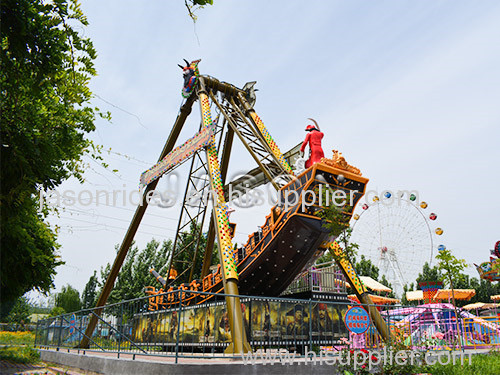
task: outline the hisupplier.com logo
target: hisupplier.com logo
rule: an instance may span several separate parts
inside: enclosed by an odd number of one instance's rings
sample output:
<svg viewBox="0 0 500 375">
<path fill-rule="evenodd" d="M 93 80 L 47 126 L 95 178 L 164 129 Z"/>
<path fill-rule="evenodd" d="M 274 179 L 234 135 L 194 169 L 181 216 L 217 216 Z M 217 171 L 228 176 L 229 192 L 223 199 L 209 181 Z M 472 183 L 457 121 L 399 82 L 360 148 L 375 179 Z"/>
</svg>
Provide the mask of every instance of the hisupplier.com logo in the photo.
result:
<svg viewBox="0 0 500 375">
<path fill-rule="evenodd" d="M 390 349 L 385 348 L 381 350 L 353 350 L 341 352 L 323 351 L 317 353 L 313 351 L 309 351 L 306 345 L 304 356 L 297 355 L 297 352 L 290 352 L 285 349 L 267 349 L 266 351 L 260 350 L 255 353 L 250 353 L 241 354 L 244 365 L 272 365 L 276 364 L 287 365 L 332 365 L 352 366 L 355 370 L 368 367 L 369 371 L 370 370 L 379 366 L 394 365 L 404 366 L 405 365 L 419 365 L 426 364 L 433 365 L 438 363 L 442 365 L 461 363 L 462 367 L 466 363 L 471 366 L 472 360 L 472 353 L 465 353 L 462 351 L 451 351 L 447 350 L 439 351 L 429 351 L 405 350 L 394 351 Z M 467 363 L 463 360 L 467 358 Z"/>
</svg>

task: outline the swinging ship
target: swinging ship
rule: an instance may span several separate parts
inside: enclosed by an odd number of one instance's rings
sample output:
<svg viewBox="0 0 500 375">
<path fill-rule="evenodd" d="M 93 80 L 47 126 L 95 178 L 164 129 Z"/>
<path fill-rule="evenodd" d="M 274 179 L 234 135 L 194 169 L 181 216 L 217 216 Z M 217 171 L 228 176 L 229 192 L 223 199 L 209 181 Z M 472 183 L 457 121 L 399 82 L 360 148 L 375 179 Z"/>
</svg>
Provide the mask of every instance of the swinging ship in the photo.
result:
<svg viewBox="0 0 500 375">
<path fill-rule="evenodd" d="M 318 213 L 327 203 L 322 201 L 329 197 L 331 205 L 332 194 L 324 194 L 327 190 L 334 193 L 337 198 L 345 198 L 345 221 L 349 220 L 356 205 L 364 194 L 368 179 L 363 177 L 358 169 L 348 164 L 339 152 L 335 151 L 332 159 L 324 158 L 303 172 L 279 190 L 277 203 L 266 217 L 265 223 L 255 232 L 250 234 L 246 244 L 234 250 L 233 255 L 238 268 L 240 294 L 245 295 L 275 297 L 280 295 L 301 271 L 313 263 L 326 249 L 331 238 Z M 211 300 L 214 295 L 203 295 L 195 292 L 223 293 L 224 289 L 220 266 L 201 280 L 197 279 L 189 283 L 183 283 L 178 287 L 172 286 L 164 292 L 171 292 L 178 289 L 183 290 L 182 305 L 200 304 Z M 179 303 L 177 295 L 173 292 L 170 299 L 158 306 L 150 306 L 150 310 L 162 309 Z M 146 293 L 155 294 L 154 287 L 146 287 Z"/>
</svg>

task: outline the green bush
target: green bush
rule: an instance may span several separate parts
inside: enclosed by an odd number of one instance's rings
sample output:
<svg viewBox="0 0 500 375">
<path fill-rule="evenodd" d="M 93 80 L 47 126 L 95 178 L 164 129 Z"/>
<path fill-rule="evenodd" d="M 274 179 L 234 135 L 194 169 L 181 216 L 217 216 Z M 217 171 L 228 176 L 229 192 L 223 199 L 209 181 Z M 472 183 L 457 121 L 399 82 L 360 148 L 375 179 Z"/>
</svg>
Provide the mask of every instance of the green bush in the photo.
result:
<svg viewBox="0 0 500 375">
<path fill-rule="evenodd" d="M 0 360 L 4 360 L 17 363 L 31 364 L 36 363 L 40 361 L 40 356 L 39 352 L 31 347 L 27 346 L 21 347 L 11 347 L 7 346 L 0 348 Z"/>
</svg>

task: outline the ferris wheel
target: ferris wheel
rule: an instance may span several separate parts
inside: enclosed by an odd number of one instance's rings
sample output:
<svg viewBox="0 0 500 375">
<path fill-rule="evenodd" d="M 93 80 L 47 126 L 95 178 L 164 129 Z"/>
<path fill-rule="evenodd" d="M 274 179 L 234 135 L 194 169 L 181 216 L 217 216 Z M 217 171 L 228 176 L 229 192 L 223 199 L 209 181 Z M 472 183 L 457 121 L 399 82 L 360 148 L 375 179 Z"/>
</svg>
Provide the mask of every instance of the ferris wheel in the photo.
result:
<svg viewBox="0 0 500 375">
<path fill-rule="evenodd" d="M 379 277 L 385 276 L 392 285 L 396 295 L 401 295 L 405 284 L 414 283 L 426 261 L 432 266 L 435 242 L 435 236 L 443 235 L 443 229 L 436 226 L 437 214 L 428 210 L 428 204 L 424 201 L 420 201 L 416 195 L 406 192 L 396 194 L 386 191 L 380 196 L 374 196 L 368 204 L 364 203 L 353 217 L 352 231 L 350 242 L 359 245 L 358 253 L 371 260 L 379 269 Z M 444 246 L 439 245 L 438 249 Z"/>
</svg>

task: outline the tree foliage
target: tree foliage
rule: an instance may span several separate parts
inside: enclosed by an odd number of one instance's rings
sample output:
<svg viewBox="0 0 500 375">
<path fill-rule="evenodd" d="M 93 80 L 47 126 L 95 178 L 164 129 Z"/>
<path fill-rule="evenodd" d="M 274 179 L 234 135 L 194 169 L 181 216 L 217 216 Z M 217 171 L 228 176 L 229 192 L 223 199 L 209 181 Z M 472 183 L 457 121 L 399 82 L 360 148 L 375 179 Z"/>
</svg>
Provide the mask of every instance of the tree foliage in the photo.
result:
<svg viewBox="0 0 500 375">
<path fill-rule="evenodd" d="M 173 244 L 171 240 L 160 242 L 153 238 L 142 250 L 133 244 L 128 252 L 122 267 L 119 273 L 113 289 L 108 299 L 109 304 L 142 297 L 146 296 L 143 289 L 147 286 L 153 286 L 160 290 L 162 286 L 149 271 L 153 268 L 162 275 L 166 281 L 168 278 L 168 266 L 172 252 Z M 186 267 L 184 261 L 191 261 L 194 254 L 196 241 L 195 234 L 198 232 L 194 226 L 188 232 L 182 233 L 179 240 L 181 246 L 186 245 L 186 250 L 177 258 L 177 262 L 174 262 L 174 267 L 180 274 Z M 203 258 L 203 254 L 206 244 L 206 237 L 202 234 L 200 238 L 199 251 L 194 270 L 193 279 L 200 278 Z M 100 294 L 111 268 L 111 264 L 108 264 L 100 270 L 100 277 L 97 281 L 99 289 L 98 294 Z M 211 264 L 219 264 L 219 259 L 217 246 L 215 246 L 212 255 Z M 189 282 L 189 272 L 186 272 L 184 277 L 176 282 L 177 286 L 183 282 Z M 90 279 L 85 289 L 89 289 Z"/>
<path fill-rule="evenodd" d="M 94 273 L 89 279 L 83 290 L 82 295 L 82 302 L 81 300 L 82 309 L 89 309 L 95 307 L 97 300 L 97 288 L 98 284 L 97 271 L 94 271 Z"/>
<path fill-rule="evenodd" d="M 442 281 L 442 272 L 437 265 L 430 267 L 429 263 L 425 262 L 423 266 L 422 272 L 420 273 L 416 279 L 415 287 L 416 286 L 418 290 L 419 288 L 420 290 L 419 283 L 424 282 L 435 282 Z"/>
<path fill-rule="evenodd" d="M 77 311 L 81 309 L 80 295 L 78 291 L 69 284 L 62 288 L 61 292 L 57 293 L 55 300 L 56 307 L 62 308 L 67 313 Z"/>
<path fill-rule="evenodd" d="M 195 261 L 192 279 L 200 279 L 203 262 L 203 256 L 207 243 L 207 239 L 204 235 L 198 236 L 199 228 L 192 224 L 188 232 L 181 233 L 178 240 L 179 244 L 178 248 L 185 249 L 183 252 L 177 255 L 173 267 L 179 274 L 185 269 L 187 264 L 191 264 L 193 260 L 198 241 L 198 252 Z M 219 264 L 219 256 L 217 243 L 215 243 L 212 253 L 211 261 L 211 265 Z M 186 271 L 182 276 L 181 274 L 177 282 L 178 284 L 186 282 L 190 282 L 189 277 L 190 271 Z"/>
<path fill-rule="evenodd" d="M 459 277 L 454 280 L 454 288 L 459 289 L 473 289 L 477 292 L 471 299 L 467 301 L 456 300 L 457 306 L 463 306 L 470 303 L 483 302 L 488 303 L 492 302 L 491 300 L 491 296 L 500 294 L 500 283 L 494 283 L 487 280 L 471 277 L 462 273 Z"/>
<path fill-rule="evenodd" d="M 193 21 L 194 22 L 196 22 L 197 18 L 198 17 L 194 14 L 198 9 L 202 9 L 204 6 L 209 5 L 213 5 L 213 0 L 184 0 L 186 8 L 187 8 L 189 15 Z"/>
<path fill-rule="evenodd" d="M 61 307 L 55 306 L 50 310 L 50 314 L 48 314 L 52 317 L 54 317 L 65 314 L 66 313 L 65 309 Z"/>
<path fill-rule="evenodd" d="M 486 280 L 471 277 L 463 272 L 466 266 L 464 260 L 456 260 L 460 262 L 459 270 L 453 276 L 453 287 L 456 289 L 474 289 L 477 293 L 469 300 L 457 300 L 456 305 L 460 307 L 470 303 L 482 302 L 489 303 L 492 295 L 500 294 L 500 283 L 493 283 Z M 447 287 L 451 286 L 445 268 L 438 265 L 430 267 L 428 263 L 425 263 L 421 272 L 417 278 L 415 284 L 405 285 L 402 301 L 402 305 L 414 305 L 418 304 L 418 301 L 407 301 L 405 293 L 419 288 L 417 283 L 425 281 L 444 281 L 444 285 Z M 439 260 L 440 257 L 435 257 Z"/>
<path fill-rule="evenodd" d="M 355 262 L 354 268 L 355 268 L 358 275 L 371 277 L 373 279 L 377 281 L 378 281 L 379 273 L 380 272 L 378 267 L 373 264 L 370 259 L 365 258 L 365 256 L 361 254 L 361 258 L 359 262 Z M 385 280 L 385 276 L 383 276 L 384 278 Z"/>
<path fill-rule="evenodd" d="M 350 241 L 352 229 L 349 225 L 348 217 L 346 213 L 347 206 L 340 207 L 335 205 L 331 205 L 323 208 L 318 214 L 325 222 L 323 226 L 329 230 L 331 236 L 336 237 L 336 240 L 344 251 L 342 257 L 347 258 L 353 265 L 358 275 L 370 277 L 375 280 L 378 281 L 380 271 L 378 267 L 373 264 L 371 260 L 367 258 L 362 254 L 360 261 L 356 261 L 356 257 L 359 247 L 359 245 Z M 317 261 L 320 263 L 329 261 L 336 258 L 331 252 L 328 252 Z M 380 283 L 392 289 L 392 285 L 387 280 L 383 274 Z M 394 292 L 390 291 L 389 297 L 395 297 Z M 327 201 L 326 195 L 323 200 Z"/>
<path fill-rule="evenodd" d="M 494 295 L 500 295 L 500 283 L 493 283 L 489 281 L 482 279 L 478 280 L 477 278 L 470 278 L 470 281 L 468 287 L 476 289 L 476 295 L 472 298 L 471 303 L 478 302 L 491 302 L 491 297 Z M 457 287 L 463 288 L 459 284 Z"/>
<path fill-rule="evenodd" d="M 114 303 L 146 296 L 143 289 L 148 286 L 162 287 L 149 271 L 152 267 L 159 272 L 168 262 L 172 247 L 172 241 L 170 240 L 160 243 L 153 239 L 141 250 L 136 246 L 132 246 L 128 253 L 121 269 L 119 273 L 113 289 L 108 299 L 108 303 Z M 100 288 L 101 290 L 112 266 L 108 263 L 105 268 L 101 270 Z"/>
<path fill-rule="evenodd" d="M 401 304 L 404 306 L 410 306 L 415 305 L 418 303 L 415 301 L 409 301 L 406 296 L 406 293 L 409 291 L 413 291 L 414 289 L 414 283 L 409 283 L 411 284 L 405 284 L 403 287 L 403 293 L 401 297 Z"/>
<path fill-rule="evenodd" d="M 20 325 L 22 328 L 26 324 L 30 322 L 29 318 L 30 314 L 30 306 L 28 300 L 25 296 L 20 296 L 16 301 L 8 316 L 7 317 L 7 321 L 16 325 L 16 327 Z"/>
<path fill-rule="evenodd" d="M 459 281 L 462 277 L 462 272 L 466 269 L 467 265 L 466 260 L 456 258 L 449 249 L 439 251 L 436 257 L 438 261 L 437 268 L 441 273 L 441 281 L 452 289 L 454 288 L 454 284 Z"/>
<path fill-rule="evenodd" d="M 1 237 L 2 251 L 1 274 L 10 276 L 1 279 L 2 303 L 13 300 L 33 288 L 47 293 L 52 287 L 56 267 L 62 263 L 57 254 L 56 234 L 44 220 L 48 210 L 39 207 L 37 196 L 39 192 L 54 188 L 73 175 L 82 181 L 83 163 L 82 158 L 85 153 L 96 154 L 96 149 L 85 135 L 95 129 L 94 122 L 98 110 L 89 106 L 91 93 L 88 87 L 90 78 L 95 75 L 93 61 L 97 55 L 90 39 L 80 36 L 77 29 L 88 24 L 76 0 L 4 0 L 1 7 L 1 45 L 2 49 L 0 79 L 1 140 Z"/>
<path fill-rule="evenodd" d="M 348 260 L 353 264 L 355 263 L 355 258 L 359 245 L 355 243 L 350 243 L 350 238 L 352 233 L 352 229 L 349 225 L 349 219 L 350 217 L 347 211 L 351 208 L 347 205 L 339 205 L 332 204 L 323 207 L 323 209 L 316 213 L 323 221 L 323 226 L 342 248 L 342 257 Z M 327 198 L 330 196 L 334 196 L 334 191 L 330 188 L 323 189 L 323 202 L 331 201 Z M 324 262 L 333 259 L 338 261 L 341 259 L 336 259 L 336 256 L 329 251 L 327 251 L 324 258 L 320 258 L 320 262 Z M 347 196 L 346 201 L 350 200 L 350 196 Z"/>
<path fill-rule="evenodd" d="M 380 283 L 391 289 L 391 290 L 392 291 L 388 292 L 387 297 L 391 298 L 395 298 L 396 297 L 394 291 L 392 284 L 386 279 L 385 275 L 382 275 L 382 277 L 380 281 Z"/>
</svg>

